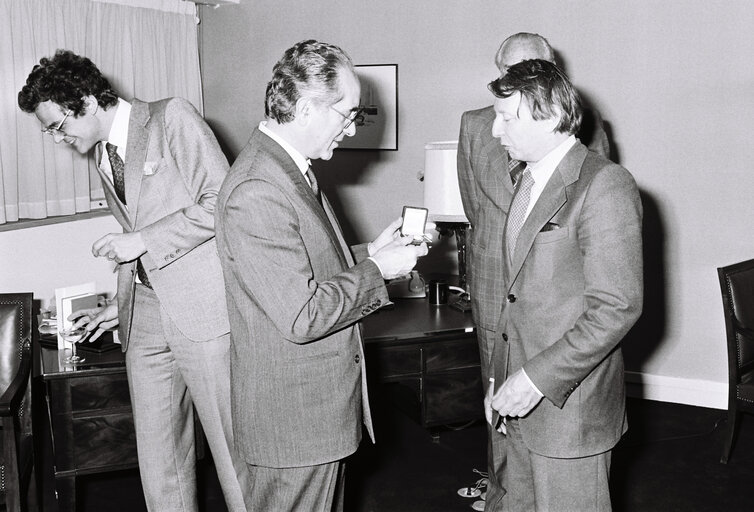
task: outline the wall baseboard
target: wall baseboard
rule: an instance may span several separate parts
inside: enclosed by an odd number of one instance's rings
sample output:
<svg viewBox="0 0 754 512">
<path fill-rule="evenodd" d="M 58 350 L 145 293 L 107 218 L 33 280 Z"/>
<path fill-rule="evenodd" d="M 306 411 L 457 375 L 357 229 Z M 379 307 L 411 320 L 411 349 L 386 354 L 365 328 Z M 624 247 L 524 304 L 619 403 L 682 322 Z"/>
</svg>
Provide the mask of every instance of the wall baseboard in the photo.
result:
<svg viewBox="0 0 754 512">
<path fill-rule="evenodd" d="M 728 405 L 728 383 L 692 379 L 680 378 L 626 371 L 625 376 L 627 395 L 632 397 L 704 407 L 726 410 Z"/>
</svg>

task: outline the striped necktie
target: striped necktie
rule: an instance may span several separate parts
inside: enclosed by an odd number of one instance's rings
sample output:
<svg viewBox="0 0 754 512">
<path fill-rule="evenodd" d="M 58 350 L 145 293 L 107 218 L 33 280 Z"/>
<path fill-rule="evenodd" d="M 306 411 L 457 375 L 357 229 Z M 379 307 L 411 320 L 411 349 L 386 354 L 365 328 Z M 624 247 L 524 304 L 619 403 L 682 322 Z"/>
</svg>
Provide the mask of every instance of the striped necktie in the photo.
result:
<svg viewBox="0 0 754 512">
<path fill-rule="evenodd" d="M 526 166 L 525 162 L 513 159 L 509 155 L 508 170 L 509 174 L 511 178 L 514 188 L 515 187 L 522 173 Z"/>
<path fill-rule="evenodd" d="M 314 174 L 310 166 L 307 170 L 306 175 L 310 183 L 311 188 L 318 202 L 322 205 L 322 200 L 321 193 L 319 188 L 318 183 Z"/>
</svg>

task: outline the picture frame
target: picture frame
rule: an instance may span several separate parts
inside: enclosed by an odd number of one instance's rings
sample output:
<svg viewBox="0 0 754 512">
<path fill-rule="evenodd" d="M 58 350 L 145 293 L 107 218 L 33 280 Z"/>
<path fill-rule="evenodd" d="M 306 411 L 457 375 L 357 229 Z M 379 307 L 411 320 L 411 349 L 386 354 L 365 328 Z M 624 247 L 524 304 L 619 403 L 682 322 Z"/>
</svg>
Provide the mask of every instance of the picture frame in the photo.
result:
<svg viewBox="0 0 754 512">
<path fill-rule="evenodd" d="M 355 135 L 351 137 L 345 137 L 339 144 L 339 149 L 380 150 L 398 151 L 398 64 L 370 64 L 368 65 L 355 65 L 354 69 L 361 83 L 361 98 L 359 106 L 364 109 L 362 114 L 357 118 Z"/>
</svg>

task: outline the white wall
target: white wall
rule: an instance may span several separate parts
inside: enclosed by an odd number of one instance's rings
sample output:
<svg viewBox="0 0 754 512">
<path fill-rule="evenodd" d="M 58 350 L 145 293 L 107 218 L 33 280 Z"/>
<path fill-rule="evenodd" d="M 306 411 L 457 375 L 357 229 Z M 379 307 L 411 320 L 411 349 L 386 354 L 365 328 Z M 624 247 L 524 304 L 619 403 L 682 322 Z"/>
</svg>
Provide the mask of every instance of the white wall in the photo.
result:
<svg viewBox="0 0 754 512">
<path fill-rule="evenodd" d="M 123 231 L 113 217 L 109 216 L 10 231 L 0 232 L 0 292 L 33 292 L 35 299 L 39 299 L 44 309 L 54 304 L 54 292 L 55 288 L 95 281 L 97 292 L 113 296 L 116 289 L 116 275 L 113 271 L 115 265 L 101 258 L 94 258 L 91 252 L 91 243 L 106 233 L 119 233 Z"/>
<path fill-rule="evenodd" d="M 356 64 L 397 63 L 399 67 L 399 152 L 337 152 L 333 160 L 319 166 L 320 181 L 338 206 L 352 241 L 369 239 L 400 212 L 402 204 L 422 204 L 422 186 L 414 177 L 423 164 L 423 143 L 457 138 L 460 113 L 492 102 L 485 85 L 497 75 L 492 59 L 501 39 L 514 32 L 529 31 L 545 34 L 558 52 L 569 75 L 608 120 L 616 150 L 615 159 L 635 174 L 645 203 L 646 302 L 644 319 L 623 346 L 633 380 L 652 384 L 651 397 L 725 408 L 724 392 L 727 375 L 721 302 L 714 268 L 754 256 L 754 239 L 751 235 L 754 147 L 748 140 L 754 112 L 754 38 L 749 37 L 754 18 L 751 0 L 584 0 L 579 2 L 558 0 L 462 1 L 398 0 L 335 2 L 320 0 L 248 0 L 238 5 L 202 10 L 201 39 L 206 115 L 232 159 L 243 147 L 253 127 L 262 119 L 264 91 L 273 65 L 287 47 L 301 39 L 314 38 L 338 44 L 349 52 Z"/>
</svg>

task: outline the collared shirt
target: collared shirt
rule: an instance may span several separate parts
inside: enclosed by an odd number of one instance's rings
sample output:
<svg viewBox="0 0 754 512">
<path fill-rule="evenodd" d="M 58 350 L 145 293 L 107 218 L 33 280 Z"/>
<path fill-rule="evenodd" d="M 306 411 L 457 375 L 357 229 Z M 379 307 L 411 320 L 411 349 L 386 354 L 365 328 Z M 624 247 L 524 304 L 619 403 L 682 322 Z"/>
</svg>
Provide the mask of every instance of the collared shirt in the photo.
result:
<svg viewBox="0 0 754 512">
<path fill-rule="evenodd" d="M 525 218 L 529 218 L 528 217 L 553 173 L 561 161 L 576 142 L 576 137 L 573 135 L 570 136 L 536 163 L 527 167 L 529 170 L 534 181 L 531 191 L 530 199 Z"/>
<path fill-rule="evenodd" d="M 291 157 L 304 176 L 304 177 L 311 187 L 311 184 L 307 176 L 307 172 L 311 164 L 311 160 L 304 156 L 290 144 L 278 135 L 269 129 L 265 120 L 259 123 L 259 130 L 271 138 L 281 146 Z"/>
<path fill-rule="evenodd" d="M 131 105 L 130 103 L 118 97 L 118 102 L 112 125 L 107 140 L 99 142 L 102 144 L 101 159 L 98 165 L 105 173 L 109 178 L 112 184 L 112 170 L 107 152 L 104 147 L 105 143 L 109 143 L 117 147 L 117 153 L 125 163 L 126 159 L 126 153 Z"/>
</svg>

